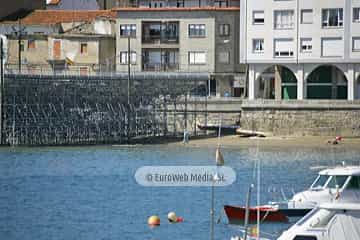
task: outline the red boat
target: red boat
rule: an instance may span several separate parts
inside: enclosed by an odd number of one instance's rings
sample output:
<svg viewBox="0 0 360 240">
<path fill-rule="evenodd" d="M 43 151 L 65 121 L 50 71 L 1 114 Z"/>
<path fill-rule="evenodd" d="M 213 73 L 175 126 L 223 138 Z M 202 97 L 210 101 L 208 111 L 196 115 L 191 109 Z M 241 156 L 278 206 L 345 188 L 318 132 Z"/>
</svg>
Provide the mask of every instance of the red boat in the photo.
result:
<svg viewBox="0 0 360 240">
<path fill-rule="evenodd" d="M 285 214 L 277 208 L 275 208 L 271 206 L 259 206 L 260 210 L 260 221 L 275 222 L 288 222 L 289 220 L 286 214 Z M 226 214 L 228 218 L 230 224 L 235 224 L 244 222 L 246 209 L 245 207 L 233 206 L 225 205 L 224 208 Z M 258 207 L 250 207 L 249 210 L 249 223 L 253 223 L 257 221 L 257 213 Z"/>
</svg>

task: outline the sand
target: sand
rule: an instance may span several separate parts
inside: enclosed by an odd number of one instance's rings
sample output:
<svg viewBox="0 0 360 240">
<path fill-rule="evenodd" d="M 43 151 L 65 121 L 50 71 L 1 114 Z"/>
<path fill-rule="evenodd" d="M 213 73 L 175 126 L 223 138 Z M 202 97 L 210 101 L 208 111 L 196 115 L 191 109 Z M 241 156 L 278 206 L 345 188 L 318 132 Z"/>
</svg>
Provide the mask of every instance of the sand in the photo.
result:
<svg viewBox="0 0 360 240">
<path fill-rule="evenodd" d="M 323 136 L 319 137 L 315 136 L 301 137 L 281 137 L 251 138 L 247 138 L 236 136 L 222 136 L 220 142 L 222 147 L 236 148 L 241 147 L 254 147 L 258 146 L 275 148 L 273 147 L 305 147 L 330 148 L 334 147 L 339 148 L 343 148 L 360 149 L 360 138 L 343 138 L 337 145 L 329 144 L 328 141 L 334 140 L 334 137 L 325 137 Z M 215 137 L 210 138 L 191 139 L 187 145 L 197 147 L 195 146 L 204 147 L 214 147 L 219 143 L 219 139 Z M 184 144 L 181 142 L 177 142 L 175 143 L 169 143 L 172 144 Z"/>
</svg>

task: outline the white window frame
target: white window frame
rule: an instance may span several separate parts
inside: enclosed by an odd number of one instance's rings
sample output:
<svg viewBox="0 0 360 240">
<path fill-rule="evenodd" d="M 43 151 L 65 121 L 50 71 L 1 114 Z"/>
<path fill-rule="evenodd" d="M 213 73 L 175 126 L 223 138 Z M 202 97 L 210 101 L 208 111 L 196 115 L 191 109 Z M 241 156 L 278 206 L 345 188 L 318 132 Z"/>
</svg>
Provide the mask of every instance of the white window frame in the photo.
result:
<svg viewBox="0 0 360 240">
<path fill-rule="evenodd" d="M 257 39 L 253 39 L 252 44 L 252 49 L 253 53 L 264 53 L 264 39 L 258 38 Z"/>
<path fill-rule="evenodd" d="M 301 12 L 301 17 L 300 21 L 301 19 L 301 24 L 312 24 L 313 22 L 313 9 L 302 9 Z M 311 21 L 304 21 L 304 13 L 311 13 Z"/>
<path fill-rule="evenodd" d="M 257 10 L 253 11 L 252 21 L 253 25 L 264 25 L 265 23 L 265 12 L 262 10 Z M 263 16 L 263 18 L 256 18 L 255 17 L 256 14 L 262 14 Z M 256 19 L 260 19 L 260 20 L 262 19 L 262 22 L 255 22 Z"/>
<path fill-rule="evenodd" d="M 188 27 L 188 34 L 189 38 L 205 38 L 206 36 L 206 24 L 189 24 Z M 191 29 L 195 29 L 193 33 L 191 30 Z"/>
<path fill-rule="evenodd" d="M 120 54 L 120 63 L 121 65 L 125 65 L 128 64 L 128 51 L 121 51 Z M 137 53 L 135 51 L 131 51 L 130 53 L 131 57 L 130 62 L 131 65 L 135 65 L 137 61 Z"/>
<path fill-rule="evenodd" d="M 188 54 L 188 61 L 189 65 L 205 65 L 207 61 L 206 60 L 206 52 L 204 51 L 189 51 Z M 204 57 L 204 61 L 198 61 L 197 58 L 199 54 L 204 54 L 203 59 Z"/>
<path fill-rule="evenodd" d="M 321 57 L 328 58 L 333 58 L 342 57 L 344 53 L 343 52 L 343 48 L 342 51 L 340 54 L 332 55 L 324 55 L 324 41 L 329 40 L 339 40 L 343 42 L 344 40 L 340 37 L 324 37 L 326 38 L 321 38 Z"/>
<path fill-rule="evenodd" d="M 291 42 L 293 46 L 294 44 L 294 40 L 289 38 L 280 38 L 278 39 L 274 39 L 274 57 L 277 58 L 290 58 L 294 57 L 294 46 L 293 49 L 288 49 L 288 51 L 277 51 L 276 46 L 276 42 L 284 41 L 289 42 Z"/>
<path fill-rule="evenodd" d="M 352 51 L 355 52 L 360 52 L 360 36 L 358 37 L 353 37 L 352 40 Z M 355 46 L 355 41 L 359 41 L 359 46 L 357 49 Z"/>
<path fill-rule="evenodd" d="M 312 38 L 301 38 L 300 41 L 300 51 L 303 53 L 311 53 L 312 51 Z M 309 42 L 306 44 L 304 44 L 304 42 Z M 303 48 L 305 45 L 305 49 Z"/>
<path fill-rule="evenodd" d="M 274 13 L 274 29 L 277 30 L 284 30 L 293 29 L 295 25 L 294 14 L 294 10 L 286 9 L 287 10 L 283 9 L 285 10 L 275 10 Z M 277 23 L 277 18 L 278 20 L 277 14 L 280 14 L 281 16 L 280 15 L 281 20 L 283 17 L 282 15 L 286 15 L 283 13 L 290 13 L 290 22 L 286 24 L 282 23 Z"/>
<path fill-rule="evenodd" d="M 360 7 L 354 7 L 352 12 L 353 16 L 352 18 L 354 23 L 360 23 Z M 355 14 L 357 11 L 357 18 L 355 18 Z"/>
<path fill-rule="evenodd" d="M 120 37 L 136 37 L 137 28 L 136 24 L 120 24 L 119 31 Z M 121 32 L 122 30 L 126 30 L 126 34 L 122 34 Z"/>
<path fill-rule="evenodd" d="M 321 14 L 322 12 L 322 27 L 325 28 L 342 28 L 344 24 L 344 21 L 343 8 L 323 8 Z M 334 11 L 333 10 L 337 11 L 338 17 L 337 15 L 338 20 L 337 18 L 338 25 L 330 26 L 330 11 Z M 324 15 L 326 14 L 327 16 Z"/>
</svg>

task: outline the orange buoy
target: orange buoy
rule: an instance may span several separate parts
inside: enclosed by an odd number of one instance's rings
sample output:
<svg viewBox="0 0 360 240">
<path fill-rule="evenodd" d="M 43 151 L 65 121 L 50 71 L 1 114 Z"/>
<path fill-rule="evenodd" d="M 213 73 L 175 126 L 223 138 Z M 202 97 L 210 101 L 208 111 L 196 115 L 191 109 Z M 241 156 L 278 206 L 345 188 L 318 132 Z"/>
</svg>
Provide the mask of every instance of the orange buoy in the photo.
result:
<svg viewBox="0 0 360 240">
<path fill-rule="evenodd" d="M 177 217 L 176 222 L 179 223 L 184 221 L 183 217 Z"/>
<path fill-rule="evenodd" d="M 148 221 L 148 225 L 152 227 L 155 227 L 160 225 L 160 218 L 158 216 L 154 215 L 150 217 L 149 217 Z"/>
</svg>

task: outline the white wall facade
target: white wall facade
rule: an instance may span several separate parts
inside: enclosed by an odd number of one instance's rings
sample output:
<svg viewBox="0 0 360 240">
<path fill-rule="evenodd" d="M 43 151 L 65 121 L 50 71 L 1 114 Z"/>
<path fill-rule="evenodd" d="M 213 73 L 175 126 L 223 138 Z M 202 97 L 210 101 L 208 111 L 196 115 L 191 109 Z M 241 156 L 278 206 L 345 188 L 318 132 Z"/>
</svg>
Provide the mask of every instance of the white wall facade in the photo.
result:
<svg viewBox="0 0 360 240">
<path fill-rule="evenodd" d="M 276 64 L 286 65 L 294 74 L 298 80 L 298 99 L 302 99 L 306 98 L 306 78 L 316 67 L 326 64 L 330 64 L 335 66 L 345 73 L 348 83 L 348 99 L 352 100 L 358 97 L 360 98 L 360 93 L 356 90 L 357 78 L 359 74 L 360 52 L 355 45 L 359 44 L 358 39 L 360 39 L 360 21 L 354 20 L 354 8 L 360 8 L 360 0 L 324 0 L 320 1 L 306 0 L 242 0 L 240 10 L 240 63 L 244 63 L 249 64 L 249 98 L 253 99 L 255 96 L 252 86 L 256 85 L 256 76 L 261 74 L 260 69 Z M 335 26 L 324 26 L 324 18 L 323 16 L 325 9 L 337 9 L 342 9 L 340 14 L 339 21 L 335 24 L 330 24 Z M 278 17 L 276 11 L 291 11 L 293 14 L 292 21 L 288 19 L 286 13 L 284 18 Z M 263 39 L 263 50 L 254 49 L 253 43 L 255 39 Z M 254 19 L 254 14 L 264 12 L 264 20 Z M 290 48 L 291 52 L 283 51 L 277 51 L 276 47 L 281 49 L 283 45 L 286 48 Z M 303 45 L 307 46 L 311 45 L 310 49 L 303 49 Z"/>
</svg>

